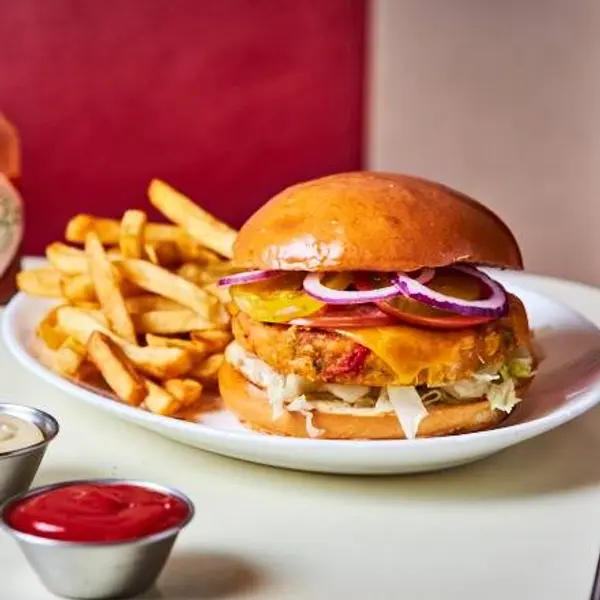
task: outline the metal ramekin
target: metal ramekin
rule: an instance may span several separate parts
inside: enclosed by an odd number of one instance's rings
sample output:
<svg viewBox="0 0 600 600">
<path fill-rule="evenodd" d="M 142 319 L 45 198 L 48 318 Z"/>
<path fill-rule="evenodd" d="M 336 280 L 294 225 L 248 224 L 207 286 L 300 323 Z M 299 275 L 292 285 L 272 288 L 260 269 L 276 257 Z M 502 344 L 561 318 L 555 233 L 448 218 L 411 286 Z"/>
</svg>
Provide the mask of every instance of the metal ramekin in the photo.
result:
<svg viewBox="0 0 600 600">
<path fill-rule="evenodd" d="M 16 540 L 30 564 L 48 590 L 57 595 L 71 598 L 94 599 L 121 598 L 134 596 L 146 590 L 155 582 L 166 563 L 178 534 L 194 517 L 194 506 L 191 500 L 178 490 L 150 482 L 124 479 L 92 479 L 63 482 L 36 488 L 12 498 L 0 509 L 0 526 Z M 180 524 L 161 532 L 135 539 L 122 541 L 88 542 L 53 540 L 25 533 L 15 529 L 7 523 L 4 516 L 14 504 L 43 492 L 68 486 L 73 484 L 127 484 L 141 487 L 177 497 L 185 503 L 188 509 L 188 515 Z"/>
<path fill-rule="evenodd" d="M 27 490 L 36 475 L 38 468 L 43 458 L 48 445 L 56 436 L 59 430 L 58 422 L 50 415 L 38 409 L 27 406 L 5 403 L 0 403 L 0 415 L 9 415 L 32 423 L 40 429 L 44 436 L 44 440 L 36 444 L 6 453 L 0 454 L 0 504 L 13 495 Z"/>
</svg>

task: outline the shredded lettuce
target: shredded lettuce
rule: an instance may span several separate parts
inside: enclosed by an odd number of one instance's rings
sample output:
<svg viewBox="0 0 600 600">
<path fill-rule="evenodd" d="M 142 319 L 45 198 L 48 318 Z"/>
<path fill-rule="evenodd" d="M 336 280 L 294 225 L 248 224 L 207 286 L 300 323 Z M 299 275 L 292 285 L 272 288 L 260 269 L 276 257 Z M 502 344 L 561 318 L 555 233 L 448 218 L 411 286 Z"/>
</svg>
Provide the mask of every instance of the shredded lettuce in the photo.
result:
<svg viewBox="0 0 600 600">
<path fill-rule="evenodd" d="M 507 363 L 509 376 L 515 379 L 522 379 L 531 377 L 533 369 L 533 361 L 531 357 L 519 357 L 511 359 Z"/>
<path fill-rule="evenodd" d="M 443 391 L 455 398 L 460 399 L 474 399 L 484 396 L 491 383 L 489 380 L 484 380 L 470 379 L 456 382 L 455 384 L 443 387 Z"/>
<path fill-rule="evenodd" d="M 314 426 L 313 421 L 313 405 L 308 401 L 304 395 L 300 395 L 293 400 L 286 406 L 286 410 L 290 412 L 299 412 L 305 417 L 306 423 L 306 430 L 310 438 L 317 438 L 322 434 L 322 430 Z"/>
<path fill-rule="evenodd" d="M 387 386 L 385 390 L 389 400 L 397 416 L 407 440 L 415 438 L 421 421 L 426 417 L 428 413 L 422 401 L 420 396 L 414 387 L 392 386 Z"/>
<path fill-rule="evenodd" d="M 346 402 L 352 404 L 359 400 L 368 394 L 371 388 L 368 386 L 344 384 L 336 384 L 328 383 L 323 386 L 328 392 Z"/>
<path fill-rule="evenodd" d="M 501 410 L 509 414 L 520 400 L 516 395 L 514 379 L 508 379 L 499 384 L 491 384 L 486 394 L 486 396 L 493 410 Z"/>
</svg>

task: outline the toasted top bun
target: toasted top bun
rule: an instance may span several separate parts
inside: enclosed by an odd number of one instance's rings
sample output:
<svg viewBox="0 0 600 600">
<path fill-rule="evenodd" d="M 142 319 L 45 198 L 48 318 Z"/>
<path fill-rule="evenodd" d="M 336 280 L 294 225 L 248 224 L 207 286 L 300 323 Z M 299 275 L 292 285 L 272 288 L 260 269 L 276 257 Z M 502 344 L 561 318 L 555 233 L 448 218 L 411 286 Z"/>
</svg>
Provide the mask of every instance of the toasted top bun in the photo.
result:
<svg viewBox="0 0 600 600">
<path fill-rule="evenodd" d="M 521 252 L 511 231 L 493 212 L 476 201 L 441 184 L 410 176 L 370 172 L 349 172 L 330 176 L 298 184 L 285 189 L 260 208 L 241 228 L 234 246 L 234 263 L 242 268 L 319 271 L 339 270 L 413 271 L 424 267 L 439 267 L 461 262 L 516 269 L 523 269 Z"/>
</svg>

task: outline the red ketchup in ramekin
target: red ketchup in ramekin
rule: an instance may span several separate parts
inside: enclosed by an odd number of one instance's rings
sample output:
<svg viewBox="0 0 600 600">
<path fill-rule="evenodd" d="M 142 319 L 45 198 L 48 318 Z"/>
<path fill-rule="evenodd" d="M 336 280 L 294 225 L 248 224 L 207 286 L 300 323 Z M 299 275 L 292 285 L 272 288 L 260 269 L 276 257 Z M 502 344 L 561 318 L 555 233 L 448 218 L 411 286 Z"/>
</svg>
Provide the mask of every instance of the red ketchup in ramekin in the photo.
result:
<svg viewBox="0 0 600 600">
<path fill-rule="evenodd" d="M 81 482 L 55 488 L 27 497 L 10 507 L 4 518 L 8 525 L 16 530 L 42 538 L 74 542 L 118 542 L 143 538 L 181 525 L 189 516 L 190 510 L 187 504 L 176 496 L 138 485 L 126 483 L 95 483 Z"/>
</svg>

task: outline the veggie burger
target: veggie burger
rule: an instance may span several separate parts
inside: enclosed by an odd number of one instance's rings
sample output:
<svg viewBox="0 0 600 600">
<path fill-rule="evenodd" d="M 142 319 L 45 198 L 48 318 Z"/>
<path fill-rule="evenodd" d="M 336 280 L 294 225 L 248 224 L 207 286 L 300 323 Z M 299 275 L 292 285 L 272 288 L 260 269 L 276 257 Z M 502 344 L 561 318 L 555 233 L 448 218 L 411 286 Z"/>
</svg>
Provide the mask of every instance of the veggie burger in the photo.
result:
<svg viewBox="0 0 600 600">
<path fill-rule="evenodd" d="M 482 266 L 522 270 L 521 252 L 511 231 L 494 213 L 473 199 L 440 184 L 410 176 L 368 172 L 352 172 L 325 177 L 289 187 L 262 206 L 241 228 L 234 247 L 234 263 L 240 271 L 219 281 L 230 292 L 234 341 L 228 346 L 219 376 L 219 388 L 225 404 L 246 426 L 262 432 L 290 436 L 335 439 L 385 439 L 442 436 L 486 429 L 502 421 L 516 406 L 533 377 L 535 361 L 527 315 L 523 303 L 482 270 Z"/>
</svg>

